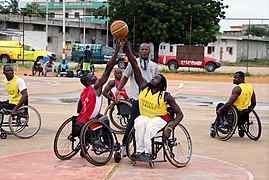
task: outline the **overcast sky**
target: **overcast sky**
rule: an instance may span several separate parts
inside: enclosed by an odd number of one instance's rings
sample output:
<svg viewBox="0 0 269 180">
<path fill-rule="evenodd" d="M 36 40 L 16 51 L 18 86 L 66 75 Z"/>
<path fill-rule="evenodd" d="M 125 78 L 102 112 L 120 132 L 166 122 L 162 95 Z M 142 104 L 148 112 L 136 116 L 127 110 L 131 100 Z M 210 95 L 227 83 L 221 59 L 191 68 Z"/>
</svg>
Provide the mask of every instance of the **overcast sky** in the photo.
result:
<svg viewBox="0 0 269 180">
<path fill-rule="evenodd" d="M 226 18 L 265 18 L 269 19 L 269 0 L 223 0 L 224 4 L 229 6 L 229 8 L 225 10 L 226 14 Z M 226 30 L 230 30 L 230 26 L 233 25 L 238 25 L 247 24 L 250 22 L 247 20 L 221 20 L 220 24 L 221 28 L 221 31 Z M 251 20 L 250 23 L 253 24 L 269 24 L 269 20 Z M 25 1 L 30 2 L 34 0 L 19 0 L 21 1 Z M 5 0 L 0 0 L 0 1 L 4 1 Z"/>
<path fill-rule="evenodd" d="M 223 0 L 224 4 L 229 6 L 229 8 L 225 10 L 226 14 L 226 18 L 264 18 L 269 19 L 269 0 Z M 249 22 L 248 20 L 241 21 L 237 20 L 222 20 L 220 23 L 221 27 L 221 31 L 226 30 L 230 30 L 230 25 L 237 25 L 248 24 Z M 269 20 L 259 20 L 257 21 L 251 20 L 250 23 L 253 24 L 253 23 L 260 24 L 269 24 Z"/>
</svg>

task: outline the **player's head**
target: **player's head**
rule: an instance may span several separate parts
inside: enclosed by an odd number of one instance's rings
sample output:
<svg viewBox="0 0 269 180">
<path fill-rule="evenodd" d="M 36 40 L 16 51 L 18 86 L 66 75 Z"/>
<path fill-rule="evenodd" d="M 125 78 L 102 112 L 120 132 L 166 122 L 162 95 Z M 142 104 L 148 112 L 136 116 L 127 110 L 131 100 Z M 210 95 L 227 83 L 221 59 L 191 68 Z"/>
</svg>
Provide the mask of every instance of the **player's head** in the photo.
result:
<svg viewBox="0 0 269 180">
<path fill-rule="evenodd" d="M 14 70 L 12 66 L 8 64 L 4 66 L 3 69 L 3 73 L 6 77 L 9 82 L 12 78 L 13 80 L 14 74 Z"/>
<path fill-rule="evenodd" d="M 238 71 L 236 72 L 235 72 L 233 80 L 233 84 L 237 84 L 237 85 L 245 82 L 245 75 L 242 71 Z"/>
<path fill-rule="evenodd" d="M 95 83 L 98 79 L 94 74 L 90 73 L 84 73 L 80 79 L 80 82 L 86 87 L 87 87 Z"/>
<path fill-rule="evenodd" d="M 115 79 L 120 80 L 121 80 L 122 76 L 122 70 L 120 68 L 116 68 L 115 67 L 114 72 Z"/>
<path fill-rule="evenodd" d="M 160 74 L 153 76 L 153 77 L 149 83 L 153 86 L 151 87 L 158 87 L 160 91 L 165 91 L 167 87 L 167 81 L 165 77 L 161 74 Z"/>
</svg>

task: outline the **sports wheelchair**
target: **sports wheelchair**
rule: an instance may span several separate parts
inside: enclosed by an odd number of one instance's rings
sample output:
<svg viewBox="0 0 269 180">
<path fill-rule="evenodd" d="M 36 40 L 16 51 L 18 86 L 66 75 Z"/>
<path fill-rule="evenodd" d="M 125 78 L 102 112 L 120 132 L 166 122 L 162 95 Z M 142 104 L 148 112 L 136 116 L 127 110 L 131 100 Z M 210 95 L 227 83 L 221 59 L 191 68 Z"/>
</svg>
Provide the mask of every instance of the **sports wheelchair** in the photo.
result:
<svg viewBox="0 0 269 180">
<path fill-rule="evenodd" d="M 117 163 L 121 161 L 120 145 L 114 132 L 102 121 L 98 119 L 93 119 L 88 121 L 82 128 L 80 133 L 80 137 L 74 136 L 74 127 L 77 116 L 72 116 L 65 121 L 59 128 L 56 134 L 54 141 L 54 152 L 57 158 L 64 160 L 70 159 L 74 156 L 81 150 L 80 155 L 93 165 L 97 166 L 101 166 L 106 164 L 111 158 L 113 154 L 113 151 L 115 151 L 114 155 L 114 159 Z"/>
<path fill-rule="evenodd" d="M 14 134 L 16 137 L 24 139 L 30 138 L 37 134 L 40 129 L 41 125 L 41 117 L 38 111 L 33 107 L 29 105 L 24 105 L 18 109 L 17 113 L 14 117 L 10 115 L 12 111 L 13 110 L 8 110 L 4 108 L 0 110 L 0 135 L 1 139 L 5 139 L 8 135 Z"/>
<path fill-rule="evenodd" d="M 260 119 L 257 113 L 252 109 L 247 109 L 242 111 L 238 111 L 235 107 L 231 106 L 228 110 L 223 117 L 216 118 L 215 122 L 211 125 L 211 129 L 210 136 L 213 138 L 217 137 L 217 139 L 224 141 L 225 141 L 231 138 L 235 132 L 237 127 L 239 136 L 243 138 L 245 134 L 252 140 L 256 140 L 256 141 L 260 138 L 262 129 Z"/>
<path fill-rule="evenodd" d="M 115 127 L 120 130 L 113 130 L 116 132 L 124 132 L 126 128 L 129 118 L 130 120 L 131 115 L 131 111 L 132 105 L 130 101 L 124 100 L 119 100 L 119 103 L 117 104 L 114 103 L 116 102 L 112 102 L 106 109 L 104 113 L 104 115 L 108 115 L 110 120 Z"/>
<path fill-rule="evenodd" d="M 167 162 L 166 157 L 170 163 L 174 166 L 178 168 L 185 167 L 189 162 L 191 158 L 192 154 L 192 143 L 191 138 L 187 130 L 182 124 L 178 124 L 175 128 L 171 133 L 169 138 L 164 137 L 164 133 L 172 123 L 173 119 L 171 119 L 166 125 L 165 127 L 158 132 L 156 136 L 152 138 L 152 160 L 149 161 L 149 165 L 151 168 L 154 166 L 154 162 Z M 135 129 L 133 128 L 129 134 L 127 141 L 126 148 L 128 157 L 132 160 L 133 165 L 136 165 L 136 160 L 132 159 L 132 154 L 136 153 Z M 157 155 L 160 150 L 163 150 L 163 160 L 157 160 Z"/>
</svg>

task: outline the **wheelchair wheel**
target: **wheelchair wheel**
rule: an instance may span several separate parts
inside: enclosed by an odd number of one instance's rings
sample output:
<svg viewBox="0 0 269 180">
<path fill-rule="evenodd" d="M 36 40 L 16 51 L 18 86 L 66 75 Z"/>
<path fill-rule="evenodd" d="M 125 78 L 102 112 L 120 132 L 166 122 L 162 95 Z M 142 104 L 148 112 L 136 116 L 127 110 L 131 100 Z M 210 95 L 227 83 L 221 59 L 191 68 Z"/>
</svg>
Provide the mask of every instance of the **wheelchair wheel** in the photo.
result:
<svg viewBox="0 0 269 180">
<path fill-rule="evenodd" d="M 110 128 L 103 122 L 99 120 L 89 120 L 83 127 L 80 135 L 82 152 L 84 153 L 85 157 L 88 161 L 89 162 L 94 165 L 99 166 L 105 165 L 111 158 L 113 154 L 114 148 L 114 141 L 111 131 L 110 133 Z"/>
<path fill-rule="evenodd" d="M 3 132 L 7 135 L 12 135 L 13 134 L 11 130 L 10 131 L 9 122 L 9 115 L 5 115 L 1 113 L 0 115 L 2 116 L 2 124 L 1 128 Z"/>
<path fill-rule="evenodd" d="M 108 114 L 109 112 L 109 118 L 111 122 L 112 122 L 115 127 L 121 130 L 125 130 L 129 119 L 130 119 L 131 115 L 130 116 L 132 104 L 129 102 L 125 100 L 120 100 L 119 104 L 115 104 L 113 101 L 109 107 Z"/>
<path fill-rule="evenodd" d="M 176 167 L 180 168 L 181 167 L 185 167 L 189 162 L 191 158 L 192 154 L 192 143 L 191 138 L 186 128 L 181 124 L 180 124 L 175 127 L 175 128 L 173 132 L 172 131 L 169 138 L 165 138 L 165 137 L 163 133 L 163 142 L 165 154 L 170 163 Z M 169 122 L 165 127 L 163 132 L 165 132 L 167 129 L 172 123 L 173 122 Z"/>
<path fill-rule="evenodd" d="M 11 116 L 9 116 L 9 126 L 11 131 L 16 137 L 24 139 L 33 137 L 36 133 L 37 134 L 40 129 L 41 125 L 41 117 L 39 113 L 34 107 L 30 106 L 23 106 L 19 108 L 17 112 L 17 115 L 13 117 Z"/>
<path fill-rule="evenodd" d="M 74 137 L 72 134 L 73 122 L 76 118 L 75 116 L 68 118 L 58 129 L 54 139 L 54 153 L 56 156 L 58 158 L 62 160 L 66 160 L 71 158 L 77 154 L 80 149 L 80 141 L 78 137 Z"/>
<path fill-rule="evenodd" d="M 257 114 L 254 110 L 251 110 L 251 111 L 249 115 L 249 119 L 244 125 L 245 132 L 248 137 L 252 140 L 256 140 L 256 141 L 260 138 L 262 129 L 260 119 Z"/>
<path fill-rule="evenodd" d="M 217 138 L 220 140 L 225 141 L 231 138 L 233 135 L 236 129 L 238 121 L 238 117 L 236 109 L 234 107 L 230 107 L 226 115 L 222 118 L 219 118 L 215 123 L 215 127 Z"/>
<path fill-rule="evenodd" d="M 127 140 L 126 147 L 127 156 L 130 158 L 132 154 L 134 154 L 136 151 L 136 147 L 135 134 L 135 130 L 133 127 L 129 133 Z"/>
</svg>

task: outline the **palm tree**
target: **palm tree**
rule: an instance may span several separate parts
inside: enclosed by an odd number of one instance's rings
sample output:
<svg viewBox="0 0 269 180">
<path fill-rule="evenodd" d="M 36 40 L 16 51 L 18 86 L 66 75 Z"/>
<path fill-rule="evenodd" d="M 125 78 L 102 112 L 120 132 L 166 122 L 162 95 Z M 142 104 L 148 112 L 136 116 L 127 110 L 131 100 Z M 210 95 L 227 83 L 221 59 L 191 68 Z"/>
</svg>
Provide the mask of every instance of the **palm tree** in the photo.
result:
<svg viewBox="0 0 269 180">
<path fill-rule="evenodd" d="M 5 5 L 5 7 L 9 12 L 10 13 L 15 14 L 19 14 L 20 11 L 19 6 L 19 0 L 7 0 L 4 2 L 8 5 Z"/>
</svg>

